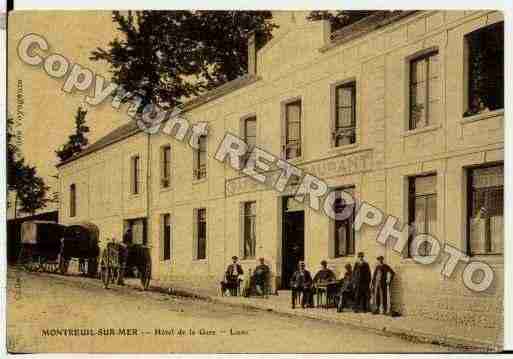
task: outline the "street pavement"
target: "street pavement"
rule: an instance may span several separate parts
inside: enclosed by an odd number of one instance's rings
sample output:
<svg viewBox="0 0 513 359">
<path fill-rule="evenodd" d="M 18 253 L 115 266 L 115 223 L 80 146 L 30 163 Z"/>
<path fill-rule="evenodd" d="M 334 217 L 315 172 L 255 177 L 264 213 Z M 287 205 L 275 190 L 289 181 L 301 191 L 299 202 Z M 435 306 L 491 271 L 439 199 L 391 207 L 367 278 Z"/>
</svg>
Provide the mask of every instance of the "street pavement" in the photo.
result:
<svg viewBox="0 0 513 359">
<path fill-rule="evenodd" d="M 239 352 L 256 352 L 260 353 L 277 352 L 447 352 L 454 349 L 436 345 L 411 342 L 395 336 L 385 336 L 324 321 L 289 316 L 272 312 L 152 292 L 145 292 L 126 287 L 114 286 L 106 291 L 99 280 L 74 276 L 65 276 L 43 273 L 30 273 L 8 268 L 8 284 L 7 343 L 9 352 L 124 352 L 166 353 L 171 352 Z"/>
</svg>

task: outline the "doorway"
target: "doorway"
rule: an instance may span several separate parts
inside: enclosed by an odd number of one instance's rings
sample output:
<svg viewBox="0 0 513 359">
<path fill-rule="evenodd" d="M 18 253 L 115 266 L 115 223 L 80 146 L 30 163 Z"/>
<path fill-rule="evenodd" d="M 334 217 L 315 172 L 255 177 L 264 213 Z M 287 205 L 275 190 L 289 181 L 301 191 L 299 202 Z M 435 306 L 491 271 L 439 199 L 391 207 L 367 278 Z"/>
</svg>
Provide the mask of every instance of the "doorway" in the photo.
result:
<svg viewBox="0 0 513 359">
<path fill-rule="evenodd" d="M 304 209 L 303 204 L 296 201 L 291 197 L 284 197 L 282 205 L 283 210 L 282 213 L 282 268 L 281 289 L 290 289 L 290 280 L 294 272 L 297 268 L 298 262 L 304 260 Z"/>
</svg>

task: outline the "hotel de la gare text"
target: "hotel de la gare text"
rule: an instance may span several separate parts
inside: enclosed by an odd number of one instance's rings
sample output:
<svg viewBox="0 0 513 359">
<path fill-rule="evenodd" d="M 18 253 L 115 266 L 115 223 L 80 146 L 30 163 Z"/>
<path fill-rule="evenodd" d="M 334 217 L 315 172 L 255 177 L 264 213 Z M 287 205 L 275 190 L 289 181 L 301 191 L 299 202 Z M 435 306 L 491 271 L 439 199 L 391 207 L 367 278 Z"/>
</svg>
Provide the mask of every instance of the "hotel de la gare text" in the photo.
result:
<svg viewBox="0 0 513 359">
<path fill-rule="evenodd" d="M 305 260 L 307 268 L 316 273 L 323 258 L 339 277 L 346 263 L 354 263 L 358 252 L 363 251 L 372 268 L 380 254 L 396 273 L 391 292 L 394 311 L 481 327 L 502 326 L 503 274 L 504 42 L 503 15 L 496 11 L 383 11 L 332 33 L 328 21 L 307 21 L 302 12 L 290 13 L 290 22 L 260 49 L 250 40 L 248 46 L 248 74 L 184 104 L 184 116 L 190 121 L 208 122 L 208 135 L 201 138 L 197 149 L 162 132 L 149 135 L 130 120 L 85 149 L 82 153 L 59 165 L 60 223 L 92 222 L 99 227 L 101 246 L 113 238 L 120 241 L 126 228 L 131 227 L 134 241 L 151 246 L 153 279 L 187 287 L 217 288 L 231 257 L 237 255 L 245 271 L 254 268 L 261 256 L 271 268 L 273 290 L 286 289 L 299 260 Z M 326 182 L 331 189 L 347 192 L 414 227 L 418 233 L 428 233 L 472 258 L 488 263 L 496 275 L 491 289 L 478 293 L 467 289 L 462 280 L 461 265 L 449 279 L 440 274 L 445 257 L 431 265 L 418 265 L 407 251 L 401 254 L 376 242 L 378 228 L 367 227 L 354 231 L 354 215 L 337 221 L 293 199 L 293 191 L 279 192 L 257 183 L 248 176 L 213 158 L 226 133 L 236 134 L 250 146 L 256 146 L 287 161 Z"/>
</svg>

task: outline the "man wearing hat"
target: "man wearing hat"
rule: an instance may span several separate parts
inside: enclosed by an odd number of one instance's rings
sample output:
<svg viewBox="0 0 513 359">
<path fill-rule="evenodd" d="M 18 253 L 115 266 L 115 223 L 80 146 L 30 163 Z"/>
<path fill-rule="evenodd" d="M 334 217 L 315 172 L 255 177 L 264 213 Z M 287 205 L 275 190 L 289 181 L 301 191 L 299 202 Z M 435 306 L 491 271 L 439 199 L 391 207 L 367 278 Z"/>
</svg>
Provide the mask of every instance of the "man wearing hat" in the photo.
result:
<svg viewBox="0 0 513 359">
<path fill-rule="evenodd" d="M 354 311 L 357 312 L 369 312 L 369 293 L 370 295 L 369 287 L 371 279 L 371 273 L 370 269 L 369 264 L 365 261 L 363 252 L 359 252 L 357 261 L 354 265 L 354 269 L 353 274 L 355 294 Z"/>
<path fill-rule="evenodd" d="M 270 271 L 269 266 L 266 265 L 264 258 L 260 257 L 259 260 L 259 265 L 255 269 L 254 273 L 255 289 L 258 295 L 262 296 L 263 295 L 268 295 L 269 291 L 269 281 Z"/>
<path fill-rule="evenodd" d="M 306 306 L 311 306 L 311 302 L 310 297 L 312 285 L 312 278 L 310 272 L 306 268 L 304 261 L 300 261 L 298 270 L 293 273 L 290 283 L 292 291 L 292 309 L 295 309 L 295 306 L 298 295 L 301 295 L 301 305 L 303 309 Z"/>
<path fill-rule="evenodd" d="M 238 294 L 238 290 L 241 279 L 241 277 L 244 273 L 242 267 L 238 262 L 238 257 L 233 255 L 232 259 L 233 263 L 228 266 L 225 273 L 226 281 L 227 286 L 232 296 L 236 296 Z"/>
<path fill-rule="evenodd" d="M 374 270 L 371 287 L 375 300 L 375 309 L 372 314 L 379 314 L 381 303 L 383 306 L 383 314 L 390 313 L 390 304 L 388 300 L 390 285 L 395 273 L 390 266 L 384 263 L 384 257 L 380 255 L 377 258 L 378 263 Z"/>
</svg>

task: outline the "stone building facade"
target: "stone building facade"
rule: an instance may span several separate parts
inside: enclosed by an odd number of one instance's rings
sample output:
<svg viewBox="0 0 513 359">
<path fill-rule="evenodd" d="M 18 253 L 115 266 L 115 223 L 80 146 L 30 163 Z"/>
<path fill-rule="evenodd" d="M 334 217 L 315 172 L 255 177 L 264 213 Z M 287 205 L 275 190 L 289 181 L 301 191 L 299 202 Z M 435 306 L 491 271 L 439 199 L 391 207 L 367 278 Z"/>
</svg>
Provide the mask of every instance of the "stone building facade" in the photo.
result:
<svg viewBox="0 0 513 359">
<path fill-rule="evenodd" d="M 376 255 L 384 255 L 397 274 L 393 289 L 395 309 L 406 315 L 418 315 L 475 326 L 494 327 L 502 324 L 503 273 L 502 224 L 504 113 L 500 90 L 500 65 L 481 73 L 476 56 L 485 62 L 499 53 L 503 44 L 490 51 L 486 44 L 502 37 L 503 14 L 495 11 L 414 11 L 377 15 L 332 34 L 326 21 L 311 22 L 296 13 L 262 49 L 250 53 L 250 74 L 185 105 L 185 116 L 192 122 L 207 122 L 209 131 L 199 151 L 164 134 L 147 135 L 130 122 L 89 147 L 81 155 L 59 166 L 61 196 L 60 221 L 66 223 L 89 221 L 99 225 L 102 243 L 113 237 L 120 239 L 126 226 L 133 226 L 135 239 L 152 247 L 153 278 L 185 286 L 216 288 L 232 255 L 238 255 L 244 268 L 255 268 L 258 257 L 264 257 L 274 273 L 274 286 L 286 289 L 287 279 L 297 259 L 305 259 L 308 268 L 315 272 L 324 258 L 340 277 L 347 262 L 354 263 L 356 252 L 363 251 L 373 267 Z M 417 265 L 406 252 L 400 255 L 376 242 L 377 229 L 366 227 L 355 233 L 350 222 L 340 223 L 246 177 L 213 157 L 226 132 L 234 133 L 326 181 L 330 187 L 347 191 L 407 223 L 414 223 L 417 230 L 435 235 L 443 245 L 447 244 L 479 260 L 488 262 L 496 274 L 493 287 L 478 294 L 467 289 L 461 279 L 461 265 L 449 279 L 440 275 L 443 259 L 430 266 Z M 476 76 L 489 85 L 477 85 Z"/>
</svg>

